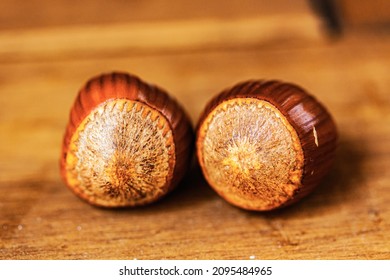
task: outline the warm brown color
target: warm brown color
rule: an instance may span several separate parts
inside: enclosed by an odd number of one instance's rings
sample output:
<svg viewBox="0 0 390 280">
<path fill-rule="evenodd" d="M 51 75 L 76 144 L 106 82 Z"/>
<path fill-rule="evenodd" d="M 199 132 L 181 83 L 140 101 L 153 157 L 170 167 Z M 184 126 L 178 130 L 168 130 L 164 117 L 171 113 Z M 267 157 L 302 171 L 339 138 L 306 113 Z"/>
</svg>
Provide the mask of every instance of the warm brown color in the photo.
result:
<svg viewBox="0 0 390 280">
<path fill-rule="evenodd" d="M 261 14 L 277 1 L 251 1 L 250 10 L 242 0 L 221 1 L 206 1 L 218 7 L 218 14 L 212 15 L 207 5 L 187 10 L 187 14 L 197 15 L 206 10 L 211 15 L 207 18 L 193 16 L 189 22 L 178 20 L 177 6 L 190 2 L 196 5 L 197 1 L 154 0 L 134 1 L 101 1 L 100 11 L 113 18 L 117 14 L 108 12 L 106 5 L 118 5 L 112 11 L 122 12 L 127 3 L 132 3 L 126 15 L 144 20 L 135 25 L 122 21 L 116 24 L 93 24 L 100 18 L 81 2 L 61 1 L 67 9 L 53 7 L 58 1 L 39 0 L 29 1 L 2 0 L 0 13 L 8 16 L 20 14 L 0 33 L 0 259 L 247 259 L 251 258 L 262 259 L 390 259 L 390 124 L 390 37 L 386 35 L 348 34 L 337 41 L 318 40 L 322 35 L 315 24 L 315 16 L 298 7 L 308 4 L 307 0 L 278 0 L 279 5 L 273 8 L 274 13 Z M 186 108 L 194 124 L 212 94 L 238 82 L 253 78 L 277 78 L 303 85 L 325 104 L 337 122 L 339 141 L 334 168 L 313 193 L 295 205 L 271 212 L 244 211 L 225 202 L 207 185 L 198 168 L 193 169 L 183 183 L 165 198 L 149 206 L 120 210 L 101 209 L 82 202 L 66 188 L 59 174 L 58 159 L 64 131 L 76 92 L 89 77 L 112 69 L 118 69 L 136 74 L 165 88 Z M 60 29 L 51 22 L 69 18 L 67 11 L 80 13 L 87 26 L 71 21 Z M 162 12 L 152 8 L 154 4 L 165 7 L 167 21 L 147 21 L 149 17 Z M 236 10 L 225 8 L 233 2 L 249 11 L 230 21 Z M 27 5 L 34 3 L 39 17 L 34 18 L 32 9 L 19 9 L 18 2 Z M 180 37 L 166 37 L 167 30 L 181 30 Z M 151 46 L 145 52 L 135 52 L 133 46 Z M 25 27 L 18 30 L 11 29 L 16 25 Z"/>
<path fill-rule="evenodd" d="M 371 28 L 375 27 L 384 28 L 390 24 L 390 2 L 385 0 L 361 0 L 357 1 L 353 0 L 341 0 L 337 1 L 334 1 L 339 9 L 338 13 L 340 16 L 342 21 L 346 28 Z"/>
<path fill-rule="evenodd" d="M 309 193 L 321 180 L 328 172 L 334 159 L 337 136 L 336 126 L 326 109 L 313 97 L 297 86 L 292 84 L 275 81 L 247 81 L 239 84 L 219 94 L 209 102 L 199 120 L 197 131 L 197 155 L 204 174 L 210 185 L 223 197 L 234 205 L 251 210 L 272 210 L 294 203 Z"/>
<path fill-rule="evenodd" d="M 303 166 L 303 154 L 299 139 L 294 129 L 283 115 L 271 104 L 255 98 L 233 98 L 222 102 L 211 111 L 207 115 L 198 131 L 197 150 L 200 163 L 203 172 L 208 182 L 220 195 L 233 204 L 242 208 L 252 210 L 268 210 L 276 208 L 288 201 L 300 187 L 300 182 Z"/>
<path fill-rule="evenodd" d="M 136 77 L 123 73 L 111 73 L 92 78 L 79 93 L 70 113 L 70 118 L 64 138 L 61 160 L 61 173 L 65 181 L 72 191 L 85 200 L 95 205 L 108 207 L 133 206 L 148 204 L 157 200 L 173 189 L 180 181 L 188 169 L 191 160 L 193 137 L 190 121 L 181 107 L 162 90 L 154 86 L 146 84 Z"/>
</svg>

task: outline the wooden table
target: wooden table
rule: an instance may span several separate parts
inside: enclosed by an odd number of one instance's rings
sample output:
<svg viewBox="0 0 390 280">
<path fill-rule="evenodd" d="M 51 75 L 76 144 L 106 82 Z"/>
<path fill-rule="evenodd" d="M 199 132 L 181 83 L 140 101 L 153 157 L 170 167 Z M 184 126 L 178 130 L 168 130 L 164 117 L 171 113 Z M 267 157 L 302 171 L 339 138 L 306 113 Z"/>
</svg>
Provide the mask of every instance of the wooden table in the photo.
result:
<svg viewBox="0 0 390 280">
<path fill-rule="evenodd" d="M 275 1 L 264 9 L 258 1 L 248 1 L 249 5 L 227 4 L 221 10 L 216 3 L 207 10 L 187 0 L 171 9 L 167 1 L 150 0 L 143 6 L 107 7 L 107 17 L 96 19 L 105 14 L 89 0 L 76 11 L 65 0 L 58 9 L 49 3 L 37 0 L 23 10 L 21 1 L 2 1 L 0 20 L 0 180 L 0 259 L 303 259 L 390 259 L 390 33 L 348 33 L 337 39 L 326 37 L 319 27 L 316 19 L 302 3 L 294 8 L 283 5 L 287 1 Z M 107 210 L 92 207 L 75 197 L 60 179 L 58 165 L 61 141 L 71 105 L 79 88 L 92 76 L 112 70 L 128 71 L 165 88 L 185 106 L 195 124 L 203 107 L 212 95 L 240 81 L 255 78 L 274 78 L 294 82 L 309 90 L 328 107 L 338 124 L 340 138 L 336 163 L 332 171 L 316 191 L 299 203 L 282 210 L 266 213 L 257 213 L 240 210 L 226 203 L 208 187 L 196 165 L 178 189 L 156 204 L 135 209 Z M 131 21 L 125 17 L 128 11 L 135 13 Z M 118 18 L 110 13 L 117 8 Z"/>
</svg>

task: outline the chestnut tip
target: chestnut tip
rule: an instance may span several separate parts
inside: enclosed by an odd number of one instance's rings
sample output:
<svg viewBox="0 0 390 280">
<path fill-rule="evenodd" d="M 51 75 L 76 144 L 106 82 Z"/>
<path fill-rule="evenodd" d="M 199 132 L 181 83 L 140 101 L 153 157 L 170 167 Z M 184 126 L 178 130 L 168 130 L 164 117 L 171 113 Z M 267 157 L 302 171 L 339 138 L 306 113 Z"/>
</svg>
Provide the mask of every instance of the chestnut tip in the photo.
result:
<svg viewBox="0 0 390 280">
<path fill-rule="evenodd" d="M 60 169 L 62 177 L 68 187 L 78 196 L 93 205 L 105 207 L 129 207 L 149 204 L 163 197 L 179 184 L 188 170 L 192 155 L 194 133 L 191 122 L 187 114 L 179 103 L 161 88 L 143 81 L 136 76 L 122 72 L 113 72 L 99 75 L 92 78 L 81 88 L 71 109 L 70 114 L 63 141 L 60 163 Z"/>
<path fill-rule="evenodd" d="M 280 81 L 250 80 L 238 84 L 221 92 L 209 101 L 199 119 L 196 129 L 196 153 L 202 172 L 208 183 L 219 195 L 232 204 L 243 209 L 258 211 L 267 211 L 287 206 L 296 202 L 311 192 L 321 181 L 329 171 L 334 160 L 337 141 L 337 131 L 336 124 L 326 108 L 313 96 L 297 85 Z"/>
</svg>

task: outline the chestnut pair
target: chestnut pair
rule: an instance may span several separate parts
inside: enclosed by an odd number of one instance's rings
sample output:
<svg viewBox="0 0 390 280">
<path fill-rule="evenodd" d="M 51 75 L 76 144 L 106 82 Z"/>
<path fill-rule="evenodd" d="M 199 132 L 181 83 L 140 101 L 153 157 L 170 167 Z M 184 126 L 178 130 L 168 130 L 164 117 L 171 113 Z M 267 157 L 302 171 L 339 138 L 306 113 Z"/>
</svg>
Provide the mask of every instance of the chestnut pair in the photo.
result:
<svg viewBox="0 0 390 280">
<path fill-rule="evenodd" d="M 247 81 L 239 84 L 213 98 L 207 105 L 198 122 L 195 141 L 196 155 L 206 180 L 215 191 L 233 205 L 250 210 L 266 211 L 289 205 L 309 193 L 327 173 L 331 166 L 334 157 L 337 134 L 335 124 L 326 109 L 313 97 L 297 86 L 276 81 Z M 163 197 L 179 183 L 189 169 L 193 152 L 194 134 L 191 123 L 183 108 L 162 89 L 144 82 L 137 77 L 124 73 L 111 73 L 94 77 L 81 89 L 71 110 L 69 122 L 65 133 L 60 163 L 62 176 L 68 186 L 75 194 L 94 205 L 108 207 L 123 207 L 149 204 Z"/>
</svg>

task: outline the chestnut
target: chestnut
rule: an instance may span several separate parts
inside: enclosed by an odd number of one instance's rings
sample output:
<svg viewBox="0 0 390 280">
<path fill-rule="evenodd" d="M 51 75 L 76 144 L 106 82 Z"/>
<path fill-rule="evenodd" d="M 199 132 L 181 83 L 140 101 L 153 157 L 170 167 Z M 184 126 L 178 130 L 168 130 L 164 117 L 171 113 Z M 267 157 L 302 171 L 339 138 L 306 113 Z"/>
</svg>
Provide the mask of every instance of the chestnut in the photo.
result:
<svg viewBox="0 0 390 280">
<path fill-rule="evenodd" d="M 308 194 L 324 177 L 330 169 L 334 159 L 337 139 L 337 133 L 336 126 L 331 116 L 322 104 L 298 85 L 277 81 L 252 80 L 240 83 L 230 89 L 224 91 L 215 97 L 209 102 L 201 116 L 197 126 L 196 137 L 196 151 L 198 160 L 204 176 L 211 187 L 228 202 L 243 209 L 261 211 L 272 210 L 292 204 Z"/>
<path fill-rule="evenodd" d="M 189 119 L 183 108 L 162 89 L 144 82 L 137 77 L 126 73 L 110 73 L 100 75 L 89 80 L 84 87 L 80 90 L 70 113 L 70 117 L 64 137 L 60 164 L 61 174 L 68 187 L 77 195 L 91 204 L 106 207 L 120 207 L 144 205 L 151 203 L 161 198 L 174 188 L 182 179 L 190 164 L 193 148 L 193 130 Z"/>
</svg>

